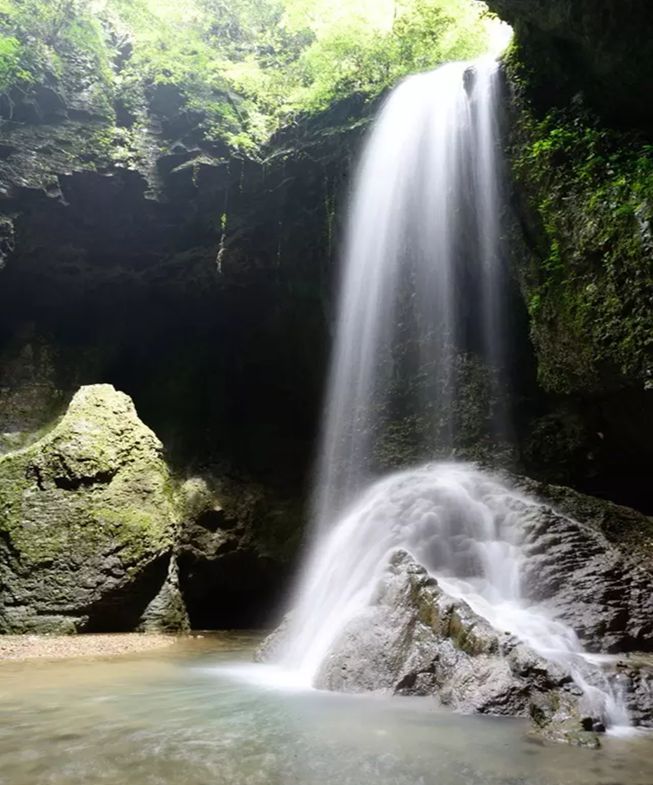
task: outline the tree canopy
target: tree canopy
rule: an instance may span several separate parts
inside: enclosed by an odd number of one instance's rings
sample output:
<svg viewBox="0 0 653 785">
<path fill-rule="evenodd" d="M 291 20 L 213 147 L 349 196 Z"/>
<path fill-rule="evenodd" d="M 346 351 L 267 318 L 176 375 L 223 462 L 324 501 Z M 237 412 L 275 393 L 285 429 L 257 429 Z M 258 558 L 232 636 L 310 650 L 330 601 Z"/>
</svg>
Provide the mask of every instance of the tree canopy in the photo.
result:
<svg viewBox="0 0 653 785">
<path fill-rule="evenodd" d="M 0 0 L 0 92 L 71 72 L 93 71 L 98 91 L 104 98 L 108 113 L 116 95 L 127 105 L 137 104 L 144 89 L 169 83 L 179 88 L 188 107 L 204 113 L 206 136 L 224 139 L 234 147 L 251 148 L 263 142 L 280 126 L 291 122 L 299 115 L 319 111 L 341 98 L 357 92 L 371 99 L 408 73 L 431 68 L 444 61 L 470 58 L 488 49 L 488 15 L 485 3 L 471 0 L 247 0 Z"/>
</svg>

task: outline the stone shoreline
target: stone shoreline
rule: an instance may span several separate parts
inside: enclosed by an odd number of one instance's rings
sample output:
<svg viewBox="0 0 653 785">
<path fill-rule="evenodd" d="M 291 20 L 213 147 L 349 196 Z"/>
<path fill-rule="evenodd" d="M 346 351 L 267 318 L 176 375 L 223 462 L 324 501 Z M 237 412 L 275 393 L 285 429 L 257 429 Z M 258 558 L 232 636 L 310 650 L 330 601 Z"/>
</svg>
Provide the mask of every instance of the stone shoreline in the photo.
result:
<svg viewBox="0 0 653 785">
<path fill-rule="evenodd" d="M 147 652 L 173 646 L 177 640 L 174 635 L 126 633 L 124 634 L 92 634 L 68 636 L 46 635 L 0 635 L 0 662 L 39 659 L 62 659 L 92 657 L 110 657 Z"/>
</svg>

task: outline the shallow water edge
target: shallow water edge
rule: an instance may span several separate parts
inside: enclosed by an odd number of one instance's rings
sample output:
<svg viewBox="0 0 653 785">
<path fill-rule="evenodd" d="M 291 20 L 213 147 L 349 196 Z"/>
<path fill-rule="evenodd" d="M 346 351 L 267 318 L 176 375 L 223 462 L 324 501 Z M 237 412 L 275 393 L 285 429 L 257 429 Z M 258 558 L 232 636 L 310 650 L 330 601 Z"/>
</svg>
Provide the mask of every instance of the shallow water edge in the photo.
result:
<svg viewBox="0 0 653 785">
<path fill-rule="evenodd" d="M 0 668 L 0 785 L 122 785 L 126 782 L 162 785 L 325 785 L 336 782 L 352 785 L 629 785 L 649 785 L 653 780 L 653 735 L 644 734 L 628 739 L 606 739 L 603 750 L 589 751 L 545 743 L 531 737 L 526 721 L 454 715 L 429 698 L 392 698 L 381 695 L 357 696 L 284 688 L 242 678 L 242 669 L 257 672 L 250 659 L 259 636 L 231 634 L 181 639 L 172 647 L 122 657 L 57 661 L 5 662 Z"/>
</svg>

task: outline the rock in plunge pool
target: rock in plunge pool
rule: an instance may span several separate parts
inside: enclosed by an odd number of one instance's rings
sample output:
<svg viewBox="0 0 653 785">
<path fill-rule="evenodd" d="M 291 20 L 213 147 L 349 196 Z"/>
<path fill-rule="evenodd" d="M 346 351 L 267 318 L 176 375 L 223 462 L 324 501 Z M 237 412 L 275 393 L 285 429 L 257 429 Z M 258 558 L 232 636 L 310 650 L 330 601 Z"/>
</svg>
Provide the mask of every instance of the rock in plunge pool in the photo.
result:
<svg viewBox="0 0 653 785">
<path fill-rule="evenodd" d="M 255 641 L 247 636 L 210 636 L 185 640 L 168 649 L 120 658 L 0 664 L 0 785 L 263 785 L 556 785 L 651 785 L 653 781 L 653 734 L 639 734 L 625 739 L 607 738 L 602 750 L 592 751 L 539 742 L 531 737 L 526 721 L 458 716 L 438 707 L 432 699 L 344 695 L 271 686 L 238 676 L 242 666 L 250 662 Z"/>
</svg>

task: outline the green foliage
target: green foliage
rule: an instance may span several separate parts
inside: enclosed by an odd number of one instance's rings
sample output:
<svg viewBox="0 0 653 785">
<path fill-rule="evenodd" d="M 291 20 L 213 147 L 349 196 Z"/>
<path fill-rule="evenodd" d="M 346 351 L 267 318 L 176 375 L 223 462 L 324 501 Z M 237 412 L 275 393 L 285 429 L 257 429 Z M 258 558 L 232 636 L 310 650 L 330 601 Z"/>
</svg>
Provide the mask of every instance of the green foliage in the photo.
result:
<svg viewBox="0 0 653 785">
<path fill-rule="evenodd" d="M 182 90 L 188 108 L 205 114 L 204 131 L 209 138 L 224 138 L 230 145 L 251 150 L 263 142 L 281 125 L 291 122 L 296 115 L 322 110 L 333 101 L 357 92 L 373 97 L 409 72 L 432 67 L 445 60 L 472 56 L 487 48 L 487 33 L 482 4 L 468 0 L 405 0 L 402 4 L 381 0 L 359 15 L 348 3 L 317 0 L 167 0 L 110 0 L 108 7 L 128 28 L 135 48 L 121 80 L 121 89 L 133 95 L 141 84 L 174 84 Z"/>
<path fill-rule="evenodd" d="M 90 0 L 0 0 L 0 70 L 0 92 L 6 92 L 15 86 L 26 87 L 33 83 L 58 81 L 62 83 L 62 92 L 75 93 L 93 83 L 96 87 L 97 114 L 111 116 L 112 75 L 104 28 L 91 9 Z"/>
<path fill-rule="evenodd" d="M 546 388 L 558 392 L 593 389 L 635 380 L 649 387 L 653 382 L 651 355 L 653 342 L 653 147 L 637 135 L 606 128 L 578 103 L 538 117 L 522 95 L 519 102 L 515 172 L 536 212 L 543 232 L 543 244 L 525 279 L 533 336 L 538 350 L 540 378 Z"/>
<path fill-rule="evenodd" d="M 315 37 L 290 66 L 279 84 L 286 86 L 286 97 L 281 110 L 287 115 L 324 109 L 334 101 L 357 92 L 372 98 L 409 73 L 428 69 L 446 61 L 472 57 L 487 49 L 488 40 L 482 5 L 461 0 L 411 0 L 401 3 L 378 3 L 376 15 L 362 15 L 337 13 L 339 4 L 335 3 L 332 22 L 313 23 L 313 27 L 304 37 L 309 41 L 311 31 Z"/>
<path fill-rule="evenodd" d="M 24 69 L 21 64 L 23 60 L 22 45 L 17 38 L 9 36 L 2 36 L 0 39 L 0 92 L 4 92 L 14 84 L 20 81 L 26 82 L 30 80 L 30 73 Z"/>
<path fill-rule="evenodd" d="M 277 129 L 299 115 L 322 110 L 334 101 L 356 93 L 372 98 L 408 73 L 431 68 L 444 61 L 471 57 L 487 49 L 488 33 L 485 5 L 474 0 L 361 0 L 356 5 L 342 0 L 75 0 L 0 0 L 0 91 L 22 83 L 58 79 L 71 88 L 93 76 L 107 106 L 118 96 L 123 107 L 135 116 L 141 115 L 156 88 L 173 85 L 182 103 L 176 110 L 196 113 L 206 138 L 225 141 L 232 147 L 253 151 Z"/>
</svg>

